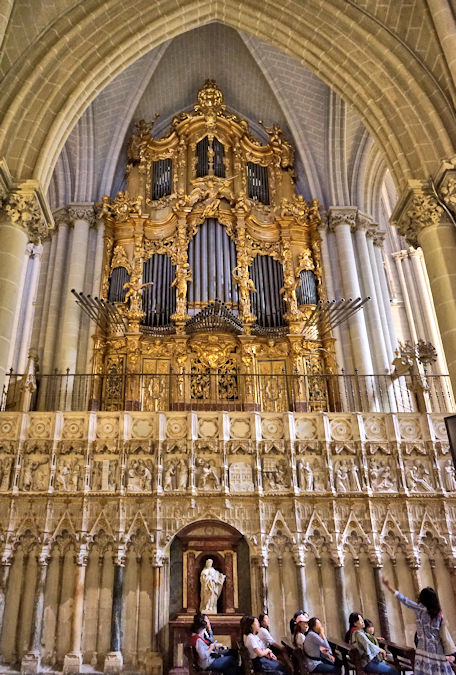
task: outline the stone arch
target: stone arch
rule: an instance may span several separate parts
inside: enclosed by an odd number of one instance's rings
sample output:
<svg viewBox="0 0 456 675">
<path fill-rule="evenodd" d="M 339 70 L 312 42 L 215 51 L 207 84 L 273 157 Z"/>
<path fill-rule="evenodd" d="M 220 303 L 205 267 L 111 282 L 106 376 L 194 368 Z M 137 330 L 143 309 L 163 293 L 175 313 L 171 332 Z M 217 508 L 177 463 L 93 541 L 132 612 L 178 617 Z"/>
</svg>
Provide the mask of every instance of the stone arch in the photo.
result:
<svg viewBox="0 0 456 675">
<path fill-rule="evenodd" d="M 296 0 L 281 8 L 270 0 L 265 1 L 260 15 L 255 0 L 245 0 L 242 14 L 236 1 L 188 0 L 177 7 L 168 0 L 158 0 L 152 5 L 145 0 L 137 3 L 137 11 L 133 12 L 118 0 L 102 3 L 79 3 L 47 28 L 8 72 L 3 85 L 5 115 L 0 144 L 11 170 L 17 179 L 36 178 L 46 190 L 58 156 L 69 133 L 97 93 L 130 64 L 164 40 L 211 21 L 222 21 L 233 28 L 245 31 L 273 44 L 304 63 L 356 109 L 384 152 L 397 185 L 404 186 L 410 178 L 424 178 L 436 169 L 441 158 L 453 153 L 451 137 L 455 124 L 447 97 L 430 72 L 412 51 L 365 12 L 347 3 L 342 13 L 338 2 L 319 3 L 315 0 L 304 5 Z M 58 88 L 54 84 L 57 67 L 60 79 Z M 365 53 L 367 40 L 370 50 Z"/>
</svg>

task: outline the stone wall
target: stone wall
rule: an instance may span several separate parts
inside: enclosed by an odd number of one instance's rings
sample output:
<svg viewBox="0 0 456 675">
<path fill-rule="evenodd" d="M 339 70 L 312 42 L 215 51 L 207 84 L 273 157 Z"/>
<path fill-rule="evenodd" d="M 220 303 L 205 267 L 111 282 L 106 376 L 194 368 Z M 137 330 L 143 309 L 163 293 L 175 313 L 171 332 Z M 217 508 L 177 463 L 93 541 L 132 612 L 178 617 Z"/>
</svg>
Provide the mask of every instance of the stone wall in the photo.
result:
<svg viewBox="0 0 456 675">
<path fill-rule="evenodd" d="M 451 628 L 456 625 L 454 590 L 456 586 L 456 484 L 442 415 L 432 414 L 329 414 L 180 412 L 158 413 L 2 413 L 0 419 L 0 497 L 2 565 L 0 583 L 1 652 L 5 663 L 29 663 L 38 655 L 42 663 L 71 670 L 68 654 L 100 668 L 112 646 L 110 635 L 113 589 L 122 595 L 120 643 L 124 666 L 135 670 L 154 669 L 168 648 L 169 548 L 175 534 L 185 526 L 200 519 L 222 520 L 240 530 L 249 545 L 253 612 L 268 606 L 275 635 L 286 636 L 289 617 L 301 606 L 323 619 L 329 635 L 341 637 L 349 611 L 360 610 L 395 641 L 413 643 L 414 616 L 381 591 L 380 576 L 383 572 L 406 593 L 414 597 L 421 585 L 437 586 Z"/>
</svg>

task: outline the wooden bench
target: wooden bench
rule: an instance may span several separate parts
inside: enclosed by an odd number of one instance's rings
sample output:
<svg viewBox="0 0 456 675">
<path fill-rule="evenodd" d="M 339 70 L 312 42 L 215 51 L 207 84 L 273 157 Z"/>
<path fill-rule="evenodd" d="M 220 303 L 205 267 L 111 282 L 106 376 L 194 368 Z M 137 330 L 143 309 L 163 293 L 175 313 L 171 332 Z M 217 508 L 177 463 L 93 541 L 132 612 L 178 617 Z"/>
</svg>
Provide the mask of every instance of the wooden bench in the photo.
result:
<svg viewBox="0 0 456 675">
<path fill-rule="evenodd" d="M 392 654 L 395 668 L 401 673 L 414 673 L 415 652 L 414 648 L 404 646 L 388 641 L 384 641 L 380 645 Z"/>
<path fill-rule="evenodd" d="M 344 669 L 344 673 L 347 675 L 351 673 L 365 672 L 356 669 L 357 665 L 351 660 L 350 655 L 351 648 L 349 644 L 341 641 L 335 640 L 331 638 L 327 638 L 333 653 L 342 663 Z"/>
<path fill-rule="evenodd" d="M 184 644 L 184 654 L 187 659 L 189 671 L 189 675 L 200 675 L 205 674 L 220 675 L 215 673 L 216 671 L 207 670 L 203 670 L 199 668 L 197 655 L 196 654 L 196 650 L 189 644 Z"/>
<path fill-rule="evenodd" d="M 241 658 L 241 665 L 242 671 L 244 675 L 254 675 L 254 670 L 252 660 L 246 647 L 242 642 L 238 642 L 237 645 Z"/>
</svg>

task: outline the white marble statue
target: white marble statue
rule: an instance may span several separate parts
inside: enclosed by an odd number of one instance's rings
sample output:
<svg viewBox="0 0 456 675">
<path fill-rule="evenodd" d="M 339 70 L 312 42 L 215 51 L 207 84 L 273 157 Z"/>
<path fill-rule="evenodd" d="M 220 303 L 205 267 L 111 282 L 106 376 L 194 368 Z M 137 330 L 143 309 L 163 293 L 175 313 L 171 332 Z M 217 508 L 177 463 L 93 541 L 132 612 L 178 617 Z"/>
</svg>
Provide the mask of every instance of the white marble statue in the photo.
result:
<svg viewBox="0 0 456 675">
<path fill-rule="evenodd" d="M 225 579 L 225 575 L 213 568 L 213 559 L 208 559 L 200 575 L 201 591 L 200 610 L 201 614 L 217 614 L 217 601 L 220 595 Z"/>
</svg>

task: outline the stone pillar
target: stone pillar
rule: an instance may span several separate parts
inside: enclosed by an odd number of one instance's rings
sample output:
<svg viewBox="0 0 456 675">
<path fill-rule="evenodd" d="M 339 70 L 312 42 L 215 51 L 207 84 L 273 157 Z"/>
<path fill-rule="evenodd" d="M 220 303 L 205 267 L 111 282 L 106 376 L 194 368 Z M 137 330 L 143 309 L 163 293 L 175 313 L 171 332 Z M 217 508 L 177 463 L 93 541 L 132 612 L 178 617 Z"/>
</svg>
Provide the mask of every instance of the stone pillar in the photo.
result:
<svg viewBox="0 0 456 675">
<path fill-rule="evenodd" d="M 335 579 L 336 585 L 337 609 L 341 633 L 341 637 L 344 638 L 348 625 L 349 612 L 347 608 L 345 585 L 344 565 L 340 561 L 336 561 L 334 565 Z"/>
<path fill-rule="evenodd" d="M 23 555 L 21 575 L 21 579 L 19 587 L 19 599 L 17 617 L 15 631 L 15 642 L 14 661 L 18 663 L 21 661 L 23 644 L 21 637 L 21 619 L 23 615 L 23 611 L 28 578 L 27 577 L 30 555 L 30 551 L 26 550 Z"/>
<path fill-rule="evenodd" d="M 67 272 L 67 278 L 63 300 L 63 310 L 61 319 L 57 352 L 57 362 L 59 370 L 63 372 L 68 368 L 71 374 L 75 372 L 77 359 L 81 311 L 70 291 L 74 288 L 78 292 L 83 290 L 86 272 L 89 236 L 89 228 L 94 222 L 94 215 L 93 204 L 74 204 L 69 207 L 69 215 L 74 228 Z"/>
<path fill-rule="evenodd" d="M 38 673 L 40 669 L 41 647 L 41 638 L 44 608 L 44 597 L 49 558 L 46 556 L 42 556 L 37 559 L 37 575 L 35 587 L 31 632 L 28 652 L 23 656 L 21 664 L 21 673 L 32 674 Z"/>
<path fill-rule="evenodd" d="M 418 558 L 415 557 L 408 560 L 408 564 L 410 571 L 414 590 L 415 598 L 417 598 L 419 594 L 421 585 L 418 572 L 420 565 Z"/>
<path fill-rule="evenodd" d="M 154 555 L 152 559 L 153 571 L 153 592 L 154 590 L 153 601 L 152 634 L 152 652 L 158 652 L 160 643 L 159 637 L 160 623 L 160 599 L 161 585 L 163 566 L 161 557 L 158 555 Z"/>
<path fill-rule="evenodd" d="M 121 650 L 121 624 L 122 612 L 123 586 L 125 567 L 125 558 L 118 557 L 114 561 L 114 574 L 112 604 L 111 627 L 110 652 L 106 654 L 104 666 L 104 672 L 116 675 L 121 672 L 123 665 L 123 658 Z"/>
<path fill-rule="evenodd" d="M 454 263 L 456 256 L 456 229 L 446 211 L 430 189 L 427 183 L 414 181 L 409 190 L 399 201 L 392 216 L 392 220 L 398 224 L 399 233 L 407 238 L 408 243 L 416 248 L 421 246 L 426 264 L 441 336 L 453 388 L 456 388 L 456 332 L 454 328 L 456 315 L 456 267 Z M 436 179 L 436 186 L 439 194 L 444 198 L 448 208 L 454 208 L 453 201 L 456 190 L 454 177 L 456 173 L 456 165 L 445 164 Z"/>
<path fill-rule="evenodd" d="M 55 249 L 54 258 L 49 261 L 53 268 L 49 270 L 50 283 L 46 285 L 46 290 L 49 285 L 49 296 L 47 304 L 43 311 L 43 320 L 41 325 L 42 335 L 39 340 L 42 345 L 42 361 L 40 367 L 42 374 L 50 375 L 56 366 L 55 355 L 57 330 L 61 313 L 62 288 L 64 284 L 65 264 L 67 248 L 69 221 L 66 209 L 62 209 L 54 215 L 55 221 L 58 228 L 57 232 L 54 236 L 52 245 Z M 48 378 L 42 378 L 39 391 L 38 402 L 38 409 L 44 409 L 48 390 L 52 384 Z"/>
<path fill-rule="evenodd" d="M 359 282 L 351 230 L 356 224 L 357 208 L 332 208 L 329 210 L 330 228 L 335 231 L 343 291 L 346 299 L 361 297 L 361 291 Z M 369 341 L 362 309 L 349 319 L 349 327 L 354 364 L 361 374 L 373 374 L 373 368 Z"/>
<path fill-rule="evenodd" d="M 226 576 L 225 587 L 225 597 L 226 603 L 225 612 L 230 613 L 235 613 L 234 600 L 234 581 L 233 558 L 233 554 L 230 550 L 225 553 L 225 572 Z"/>
<path fill-rule="evenodd" d="M 299 607 L 305 610 L 307 606 L 306 599 L 306 586 L 305 563 L 305 551 L 304 547 L 300 547 L 294 551 L 294 560 L 296 567 L 296 576 L 298 592 L 298 597 L 297 599 Z"/>
<path fill-rule="evenodd" d="M 390 338 L 391 345 L 393 356 L 397 346 L 397 341 L 396 330 L 391 309 L 390 298 L 390 293 L 388 287 L 382 251 L 384 245 L 385 233 L 376 230 L 372 239 L 374 256 L 376 263 L 373 267 L 376 271 L 378 275 L 378 279 L 380 288 L 380 292 L 379 296 L 383 301 L 384 310 L 386 319 L 386 324 Z"/>
<path fill-rule="evenodd" d="M 195 613 L 199 609 L 198 605 L 197 588 L 196 577 L 195 554 L 194 550 L 187 553 L 187 611 L 191 613 Z"/>
<path fill-rule="evenodd" d="M 6 598 L 7 594 L 8 586 L 9 575 L 11 568 L 12 559 L 8 557 L 8 558 L 2 560 L 1 566 L 0 579 L 0 639 L 3 629 L 3 620 L 5 609 Z M 0 657 L 0 663 L 1 661 L 1 655 Z"/>
<path fill-rule="evenodd" d="M 27 248 L 29 252 L 31 269 L 26 290 L 27 298 L 23 300 L 23 305 L 20 316 L 21 330 L 21 335 L 17 357 L 17 364 L 16 369 L 18 373 L 23 373 L 26 367 L 29 351 L 30 350 L 36 303 L 38 288 L 38 284 L 41 267 L 41 260 L 43 252 L 43 245 L 36 246 L 30 243 Z"/>
<path fill-rule="evenodd" d="M 0 393 L 5 382 L 5 373 L 11 365 L 8 360 L 13 329 L 23 268 L 25 250 L 29 240 L 39 245 L 41 238 L 45 239 L 48 233 L 48 226 L 36 196 L 36 190 L 32 188 L 28 191 L 22 189 L 8 195 L 4 189 L 0 195 L 0 207 L 3 203 L 3 209 L 0 213 L 0 268 L 1 272 L 0 289 Z"/>
<path fill-rule="evenodd" d="M 425 328 L 425 335 L 420 336 L 431 340 L 437 351 L 437 359 L 434 372 L 443 373 L 447 373 L 447 365 L 443 353 L 443 347 L 438 329 L 436 316 L 425 265 L 422 249 L 416 249 L 410 248 L 408 253 L 414 273 L 414 277 L 418 287 L 420 301 L 420 310 L 423 314 L 423 321 Z"/>
<path fill-rule="evenodd" d="M 100 297 L 102 271 L 104 248 L 104 222 L 99 219 L 96 222 L 96 245 L 94 267 L 91 292 L 92 296 Z M 89 336 L 89 342 L 87 352 L 85 373 L 92 373 L 92 364 L 94 345 L 94 341 L 92 337 L 92 333 L 95 329 L 95 324 L 92 320 L 90 323 Z"/>
<path fill-rule="evenodd" d="M 404 250 L 392 253 L 392 255 L 395 262 L 399 279 L 403 301 L 408 322 L 411 339 L 413 343 L 416 343 L 418 339 L 418 335 L 416 331 L 415 323 L 407 284 L 403 268 L 403 262 L 407 257 L 407 252 Z"/>
<path fill-rule="evenodd" d="M 390 368 L 394 357 L 394 351 L 397 346 L 397 341 L 393 318 L 391 310 L 390 299 L 390 295 L 386 281 L 386 273 L 383 262 L 379 268 L 377 253 L 382 251 L 378 246 L 374 246 L 374 242 L 378 243 L 382 240 L 377 230 L 378 225 L 374 225 L 366 232 L 366 241 L 369 255 L 370 265 L 372 273 L 380 316 L 382 333 L 383 335 L 388 356 L 388 363 Z M 386 286 L 386 296 L 384 296 Z"/>
<path fill-rule="evenodd" d="M 381 580 L 382 572 L 382 566 L 374 563 L 373 568 L 375 586 L 378 606 L 378 610 L 380 626 L 380 633 L 386 640 L 390 640 L 390 631 L 386 603 L 386 599 Z"/>
<path fill-rule="evenodd" d="M 73 595 L 73 611 L 71 637 L 71 651 L 65 655 L 63 670 L 64 674 L 75 673 L 80 673 L 82 662 L 81 642 L 83 623 L 84 591 L 86 570 L 88 560 L 85 552 L 80 552 L 76 559 L 76 571 Z"/>
<path fill-rule="evenodd" d="M 364 288 L 365 294 L 370 296 L 371 300 L 363 311 L 366 317 L 370 317 L 370 334 L 373 356 L 373 360 L 375 364 L 375 372 L 382 374 L 390 371 L 390 362 L 387 351 L 382 328 L 382 323 L 379 306 L 381 300 L 377 295 L 370 259 L 366 235 L 367 230 L 371 224 L 370 218 L 358 212 L 357 216 L 355 230 L 355 238 L 357 245 L 360 273 Z"/>
</svg>

